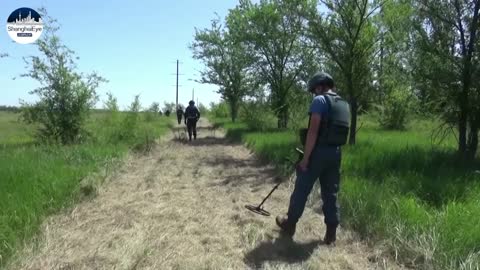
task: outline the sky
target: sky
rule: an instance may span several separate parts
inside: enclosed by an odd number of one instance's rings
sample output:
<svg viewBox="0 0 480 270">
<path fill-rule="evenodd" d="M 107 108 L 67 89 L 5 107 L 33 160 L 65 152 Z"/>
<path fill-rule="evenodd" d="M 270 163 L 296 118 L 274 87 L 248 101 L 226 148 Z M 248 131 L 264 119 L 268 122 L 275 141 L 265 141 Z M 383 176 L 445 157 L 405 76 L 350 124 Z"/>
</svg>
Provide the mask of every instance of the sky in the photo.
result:
<svg viewBox="0 0 480 270">
<path fill-rule="evenodd" d="M 192 89 L 195 89 L 195 99 L 206 105 L 213 101 L 218 103 L 220 96 L 216 93 L 217 87 L 213 85 L 203 85 L 194 81 L 199 79 L 199 71 L 203 69 L 202 62 L 192 59 L 192 52 L 188 47 L 192 42 L 196 27 L 200 29 L 209 27 L 211 19 L 216 17 L 215 12 L 223 18 L 231 8 L 235 7 L 237 0 L 178 0 L 174 1 L 158 0 L 131 1 L 125 0 L 79 0 L 75 1 L 53 0 L 0 0 L 0 53 L 8 53 L 10 57 L 0 59 L 0 105 L 18 105 L 20 99 L 31 103 L 38 98 L 28 93 L 40 85 L 32 79 L 18 77 L 27 70 L 23 57 L 31 55 L 39 55 L 35 45 L 29 44 L 24 45 L 13 42 L 8 35 L 6 29 L 7 18 L 15 10 L 21 7 L 37 9 L 44 6 L 51 17 L 57 19 L 61 26 L 59 33 L 61 40 L 81 58 L 77 61 L 79 71 L 84 73 L 97 72 L 109 81 L 98 88 L 100 99 L 96 107 L 102 107 L 106 92 L 112 92 L 123 110 L 131 103 L 135 95 L 139 94 L 143 106 L 147 107 L 153 102 L 175 102 L 176 60 L 180 60 L 179 71 L 179 103 L 186 104 L 192 97 Z"/>
</svg>

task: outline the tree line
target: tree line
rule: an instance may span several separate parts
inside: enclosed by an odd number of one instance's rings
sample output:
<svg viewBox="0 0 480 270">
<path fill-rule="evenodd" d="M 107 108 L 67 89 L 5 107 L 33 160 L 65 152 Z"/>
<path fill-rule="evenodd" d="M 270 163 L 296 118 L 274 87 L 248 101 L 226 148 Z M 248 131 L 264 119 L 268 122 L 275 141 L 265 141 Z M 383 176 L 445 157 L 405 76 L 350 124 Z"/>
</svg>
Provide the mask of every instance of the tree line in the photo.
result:
<svg viewBox="0 0 480 270">
<path fill-rule="evenodd" d="M 20 108 L 15 106 L 0 105 L 0 111 L 11 112 L 16 112 L 14 113 L 20 112 Z"/>
<path fill-rule="evenodd" d="M 292 102 L 305 87 L 307 79 L 316 71 L 325 70 L 334 76 L 338 92 L 350 102 L 352 119 L 349 143 L 355 145 L 358 114 L 365 111 L 377 111 L 382 125 L 388 128 L 404 128 L 407 116 L 418 113 L 440 117 L 443 121 L 442 131 L 454 130 L 458 140 L 458 152 L 467 158 L 473 158 L 477 151 L 480 122 L 480 99 L 479 31 L 480 27 L 479 14 L 480 0 L 261 0 L 258 4 L 248 0 L 242 0 L 223 18 L 217 17 L 212 20 L 210 27 L 196 30 L 191 47 L 194 57 L 204 63 L 200 81 L 220 86 L 218 91 L 229 106 L 232 121 L 236 121 L 240 105 L 245 99 L 262 100 L 266 95 L 269 105 L 277 118 L 278 128 L 289 128 L 293 107 Z"/>
</svg>

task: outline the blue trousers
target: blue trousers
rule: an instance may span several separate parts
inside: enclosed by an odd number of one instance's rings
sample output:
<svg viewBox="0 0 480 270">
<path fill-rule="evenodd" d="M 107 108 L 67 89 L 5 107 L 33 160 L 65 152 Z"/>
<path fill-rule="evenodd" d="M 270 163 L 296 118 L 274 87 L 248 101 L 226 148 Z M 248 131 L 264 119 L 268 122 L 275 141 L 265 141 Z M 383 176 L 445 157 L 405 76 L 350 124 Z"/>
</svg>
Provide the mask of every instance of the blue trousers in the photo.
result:
<svg viewBox="0 0 480 270">
<path fill-rule="evenodd" d="M 306 202 L 315 182 L 319 178 L 321 190 L 321 196 L 323 203 L 324 222 L 328 225 L 337 227 L 340 221 L 339 206 L 337 199 L 337 195 L 339 191 L 341 155 L 339 149 L 337 154 L 326 156 L 314 150 L 307 170 L 303 171 L 297 168 L 297 177 L 295 183 L 295 187 L 290 199 L 290 203 L 288 211 L 288 222 L 297 223 L 304 211 Z"/>
</svg>

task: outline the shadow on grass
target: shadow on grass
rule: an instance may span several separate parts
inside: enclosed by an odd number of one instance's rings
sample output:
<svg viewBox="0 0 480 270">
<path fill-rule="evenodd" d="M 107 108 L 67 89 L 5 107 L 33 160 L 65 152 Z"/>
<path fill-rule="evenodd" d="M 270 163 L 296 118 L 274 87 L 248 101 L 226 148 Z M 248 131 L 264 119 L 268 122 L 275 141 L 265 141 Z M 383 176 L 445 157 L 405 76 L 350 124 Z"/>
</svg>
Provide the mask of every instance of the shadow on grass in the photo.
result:
<svg viewBox="0 0 480 270">
<path fill-rule="evenodd" d="M 207 136 L 207 137 L 198 138 L 198 139 L 191 142 L 191 145 L 194 146 L 200 147 L 205 146 L 216 146 L 214 145 L 223 146 L 230 146 L 239 145 L 242 143 L 227 138 L 215 137 L 211 136 Z"/>
<path fill-rule="evenodd" d="M 231 140 L 238 142 L 242 142 L 243 138 L 243 136 L 249 132 L 249 129 L 247 128 L 236 128 L 232 129 L 227 129 L 226 132 L 225 137 Z"/>
<path fill-rule="evenodd" d="M 192 141 L 189 141 L 188 136 L 188 134 L 178 135 L 180 134 L 175 134 L 174 138 L 172 140 L 178 143 L 180 143 L 194 147 L 215 146 L 230 146 L 239 145 L 242 143 L 223 138 L 210 136 L 206 137 L 198 138 L 196 140 L 192 139 Z"/>
<path fill-rule="evenodd" d="M 243 186 L 248 186 L 251 188 L 257 188 L 260 186 L 267 184 L 274 184 L 286 181 L 287 179 L 278 174 L 278 173 L 274 167 L 269 166 L 254 156 L 250 157 L 247 159 L 241 159 L 230 156 L 227 152 L 223 155 L 210 157 L 203 160 L 203 166 L 214 168 L 216 168 L 225 173 L 219 181 L 212 182 L 211 186 L 228 186 L 232 188 L 237 188 Z M 240 174 L 234 173 L 239 171 L 243 173 Z M 233 172 L 230 175 L 229 172 Z"/>
<path fill-rule="evenodd" d="M 261 132 L 259 131 L 254 131 L 244 126 L 235 127 L 225 129 L 226 144 L 245 144 L 250 149 L 254 151 L 259 162 L 264 165 L 273 164 L 280 174 L 286 177 L 290 175 L 294 170 L 294 166 L 298 160 L 298 154 L 294 148 L 299 146 L 294 141 L 277 141 L 276 138 L 270 138 L 269 135 L 277 136 L 285 133 L 285 130 L 279 129 L 269 129 Z M 246 136 L 256 134 L 249 138 Z M 218 126 L 224 127 L 223 123 Z"/>
<path fill-rule="evenodd" d="M 255 248 L 246 254 L 244 259 L 245 263 L 257 269 L 261 268 L 265 262 L 283 262 L 291 264 L 304 262 L 308 260 L 313 252 L 319 245 L 323 244 L 323 242 L 319 240 L 303 243 L 296 243 L 291 238 L 285 237 L 281 237 L 276 239 L 262 242 Z"/>
<path fill-rule="evenodd" d="M 261 158 L 254 154 L 243 157 L 238 157 L 233 153 L 228 152 L 230 148 L 225 148 L 225 151 L 215 155 L 210 155 L 202 159 L 200 166 L 214 169 L 219 171 L 221 176 L 217 181 L 212 181 L 211 186 L 228 186 L 232 188 L 236 188 L 242 186 L 247 186 L 251 188 L 257 188 L 262 185 L 280 183 L 288 179 L 279 174 L 275 167 L 269 165 L 269 161 Z M 214 137 L 204 137 L 190 142 L 187 140 L 177 140 L 194 148 L 204 146 L 229 146 L 240 145 L 243 143 L 226 138 Z M 208 148 L 195 150 L 198 151 L 208 151 Z"/>
</svg>

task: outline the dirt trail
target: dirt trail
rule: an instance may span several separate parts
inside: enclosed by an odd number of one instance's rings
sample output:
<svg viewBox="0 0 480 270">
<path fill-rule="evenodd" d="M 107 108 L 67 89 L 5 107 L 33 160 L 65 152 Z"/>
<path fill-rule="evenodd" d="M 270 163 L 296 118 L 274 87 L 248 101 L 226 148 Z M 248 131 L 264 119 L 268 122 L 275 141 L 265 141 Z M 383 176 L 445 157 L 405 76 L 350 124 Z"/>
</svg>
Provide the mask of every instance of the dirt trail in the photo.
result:
<svg viewBox="0 0 480 270">
<path fill-rule="evenodd" d="M 103 185 L 96 198 L 79 203 L 76 207 L 44 221 L 38 248 L 31 243 L 7 269 L 247 269 L 252 268 L 275 269 L 393 269 L 383 260 L 378 258 L 374 264 L 369 258 L 375 257 L 375 253 L 360 242 L 350 233 L 340 230 L 337 246 L 331 249 L 320 242 L 324 232 L 323 218 L 318 212 L 320 202 L 315 202 L 315 208 L 307 208 L 297 230 L 294 242 L 279 237 L 279 232 L 274 223 L 274 218 L 255 215 L 244 209 L 245 203 L 258 203 L 279 179 L 272 167 L 260 164 L 250 151 L 241 145 L 228 142 L 219 131 L 214 132 L 207 127 L 207 122 L 201 121 L 198 140 L 192 143 L 185 143 L 173 140 L 173 133 L 163 139 L 149 155 L 131 157 L 128 162 Z M 291 182 L 286 182 L 273 195 L 265 206 L 273 215 L 284 213 L 292 187 Z"/>
</svg>

